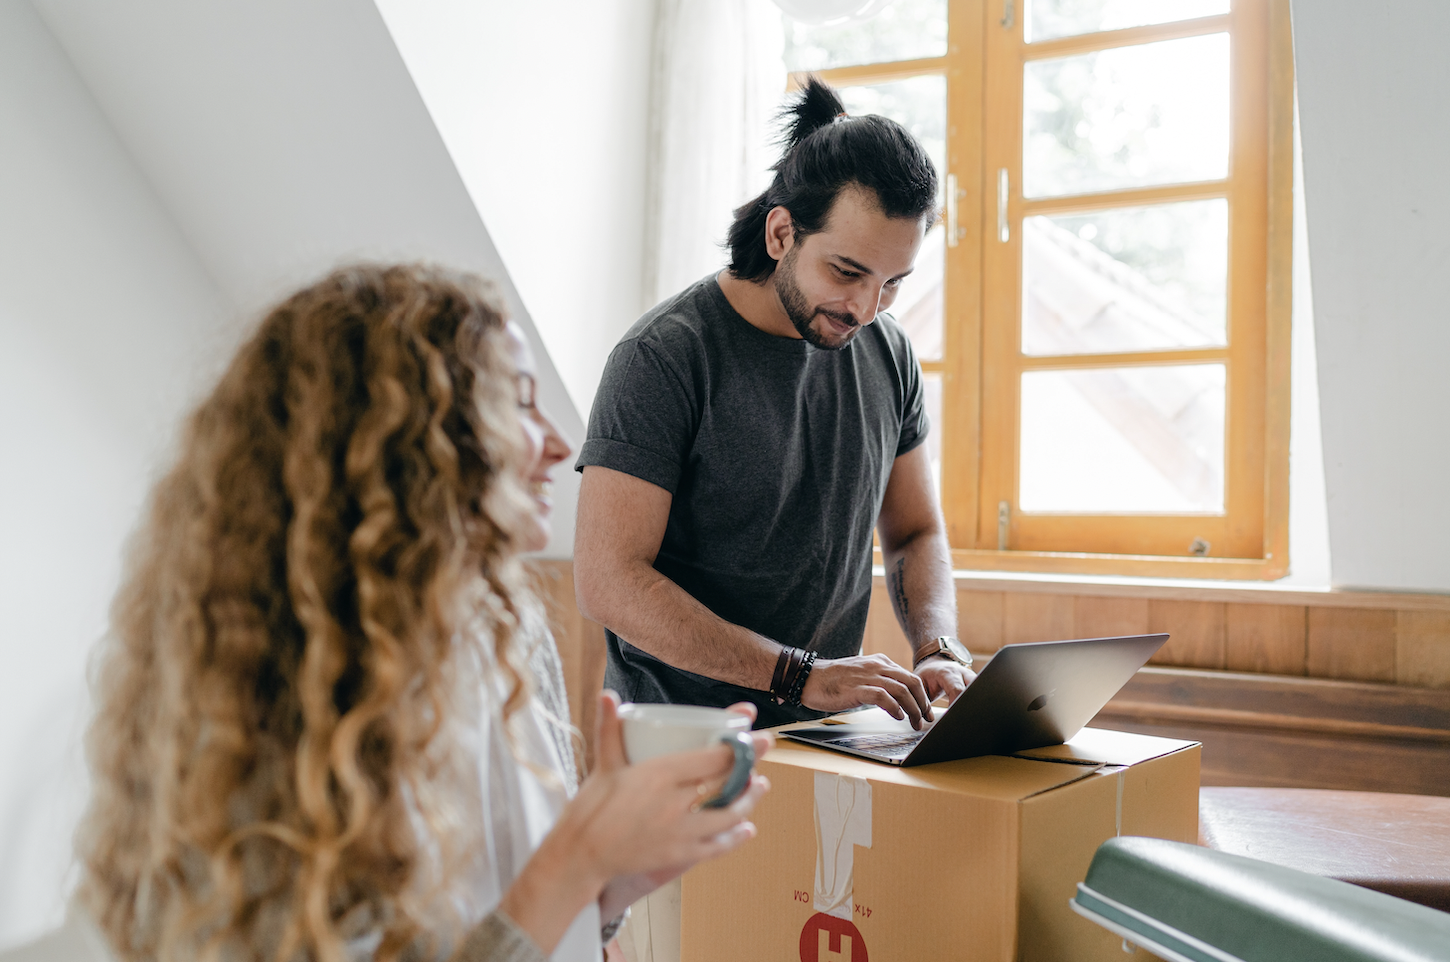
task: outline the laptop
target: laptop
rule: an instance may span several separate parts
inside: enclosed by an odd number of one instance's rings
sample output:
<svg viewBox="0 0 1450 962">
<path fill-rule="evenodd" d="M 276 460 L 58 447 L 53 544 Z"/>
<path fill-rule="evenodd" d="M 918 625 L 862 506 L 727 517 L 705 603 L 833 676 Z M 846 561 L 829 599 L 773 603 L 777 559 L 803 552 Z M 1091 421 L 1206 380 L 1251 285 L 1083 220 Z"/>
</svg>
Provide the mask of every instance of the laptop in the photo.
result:
<svg viewBox="0 0 1450 962">
<path fill-rule="evenodd" d="M 840 723 L 780 732 L 782 737 L 903 767 L 988 755 L 1004 755 L 1065 742 L 1079 732 L 1168 639 L 1167 633 L 1135 636 L 1011 644 L 994 654 L 968 689 L 947 709 L 934 709 L 936 720 L 922 731 L 881 731 L 881 726 Z"/>
</svg>

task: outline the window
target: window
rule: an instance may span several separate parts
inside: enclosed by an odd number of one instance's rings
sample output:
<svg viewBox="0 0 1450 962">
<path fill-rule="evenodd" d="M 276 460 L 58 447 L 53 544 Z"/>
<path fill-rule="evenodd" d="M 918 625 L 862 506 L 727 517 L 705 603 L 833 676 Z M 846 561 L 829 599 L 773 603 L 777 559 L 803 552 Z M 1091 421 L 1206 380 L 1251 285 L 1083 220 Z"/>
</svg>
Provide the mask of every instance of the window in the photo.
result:
<svg viewBox="0 0 1450 962">
<path fill-rule="evenodd" d="M 849 111 L 891 115 L 919 136 L 942 172 L 944 220 L 929 233 L 918 266 L 893 309 L 922 357 L 934 427 L 931 450 L 957 564 L 965 568 L 1251 578 L 1278 578 L 1287 568 L 1288 383 L 1292 93 L 1287 0 L 900 0 L 869 21 L 817 27 L 787 22 L 787 61 L 796 78 L 811 70 L 840 89 Z"/>
</svg>

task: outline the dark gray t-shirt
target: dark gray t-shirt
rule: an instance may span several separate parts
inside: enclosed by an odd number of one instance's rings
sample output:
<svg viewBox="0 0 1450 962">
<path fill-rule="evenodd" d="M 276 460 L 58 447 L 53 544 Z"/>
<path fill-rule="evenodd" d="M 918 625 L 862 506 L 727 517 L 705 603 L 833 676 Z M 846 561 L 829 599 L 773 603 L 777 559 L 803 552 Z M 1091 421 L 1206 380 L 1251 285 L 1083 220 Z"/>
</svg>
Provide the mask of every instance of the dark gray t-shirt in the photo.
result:
<svg viewBox="0 0 1450 962">
<path fill-rule="evenodd" d="M 802 340 L 772 336 L 752 326 L 734 310 L 712 275 L 646 313 L 616 346 L 606 366 L 576 468 L 602 465 L 659 485 L 673 495 L 666 531 L 654 567 L 719 616 L 779 642 L 835 658 L 859 654 L 869 606 L 872 534 L 895 458 L 921 444 L 927 433 L 920 368 L 907 337 L 895 320 L 884 313 L 842 350 L 821 350 Z M 777 706 L 769 695 L 675 669 L 608 632 L 606 683 L 626 700 L 724 706 L 745 699 L 758 705 L 760 726 L 816 717 L 821 713 Z"/>
</svg>

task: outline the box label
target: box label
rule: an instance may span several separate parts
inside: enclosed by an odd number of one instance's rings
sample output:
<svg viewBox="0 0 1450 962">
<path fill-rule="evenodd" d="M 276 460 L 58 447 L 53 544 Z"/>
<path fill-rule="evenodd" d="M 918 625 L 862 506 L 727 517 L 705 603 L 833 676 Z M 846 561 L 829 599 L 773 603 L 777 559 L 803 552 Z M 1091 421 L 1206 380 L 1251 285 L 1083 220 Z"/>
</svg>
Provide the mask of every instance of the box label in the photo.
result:
<svg viewBox="0 0 1450 962">
<path fill-rule="evenodd" d="M 807 921 L 802 931 L 799 946 L 800 962 L 868 962 L 868 955 L 864 940 L 856 927 L 851 921 L 822 913 L 817 913 Z"/>
</svg>

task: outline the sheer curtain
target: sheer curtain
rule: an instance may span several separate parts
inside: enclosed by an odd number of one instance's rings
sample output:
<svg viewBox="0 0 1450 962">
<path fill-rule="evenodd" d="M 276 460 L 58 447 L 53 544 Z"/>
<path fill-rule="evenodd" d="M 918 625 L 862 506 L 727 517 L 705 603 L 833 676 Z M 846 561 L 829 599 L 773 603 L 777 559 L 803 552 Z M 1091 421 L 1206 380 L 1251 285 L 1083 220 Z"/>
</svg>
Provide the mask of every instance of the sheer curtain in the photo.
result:
<svg viewBox="0 0 1450 962">
<path fill-rule="evenodd" d="M 774 117 L 782 105 L 786 85 L 781 10 L 768 0 L 658 0 L 654 41 L 648 159 L 648 181 L 644 293 L 647 308 L 725 265 L 728 257 L 723 246 L 734 209 L 769 185 L 769 167 L 777 158 Z"/>
</svg>

